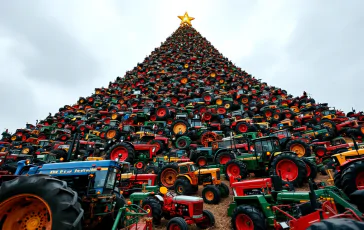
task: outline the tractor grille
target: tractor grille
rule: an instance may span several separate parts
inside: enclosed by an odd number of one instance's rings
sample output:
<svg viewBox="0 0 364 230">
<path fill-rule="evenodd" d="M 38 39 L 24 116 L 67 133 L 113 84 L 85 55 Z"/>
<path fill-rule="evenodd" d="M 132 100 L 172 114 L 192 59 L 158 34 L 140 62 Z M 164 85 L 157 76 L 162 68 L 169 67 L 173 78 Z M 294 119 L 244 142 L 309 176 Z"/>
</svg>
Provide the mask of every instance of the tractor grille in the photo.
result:
<svg viewBox="0 0 364 230">
<path fill-rule="evenodd" d="M 203 209 L 203 202 L 198 202 L 200 203 L 193 203 L 193 218 L 198 218 L 202 217 Z"/>
<path fill-rule="evenodd" d="M 216 179 L 219 180 L 220 180 L 220 171 L 217 171 L 216 174 Z"/>
</svg>

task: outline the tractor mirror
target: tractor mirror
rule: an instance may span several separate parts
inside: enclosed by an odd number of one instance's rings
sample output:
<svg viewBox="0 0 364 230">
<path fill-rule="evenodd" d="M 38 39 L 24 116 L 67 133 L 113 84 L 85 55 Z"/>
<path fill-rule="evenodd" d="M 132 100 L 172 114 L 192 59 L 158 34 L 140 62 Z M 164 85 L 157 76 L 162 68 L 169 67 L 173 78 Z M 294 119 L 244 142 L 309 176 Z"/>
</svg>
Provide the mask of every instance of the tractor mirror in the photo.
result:
<svg viewBox="0 0 364 230">
<path fill-rule="evenodd" d="M 160 187 L 160 190 L 159 188 L 160 193 L 164 194 L 163 195 L 167 194 L 168 190 L 166 187 Z"/>
</svg>

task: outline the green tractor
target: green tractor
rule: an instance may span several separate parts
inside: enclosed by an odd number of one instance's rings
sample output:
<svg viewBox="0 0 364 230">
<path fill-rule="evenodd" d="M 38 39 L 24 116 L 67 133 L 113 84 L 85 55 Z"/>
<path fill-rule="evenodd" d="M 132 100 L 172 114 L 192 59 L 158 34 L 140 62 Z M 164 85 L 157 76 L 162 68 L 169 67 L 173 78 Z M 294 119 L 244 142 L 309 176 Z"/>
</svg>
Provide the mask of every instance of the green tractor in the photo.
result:
<svg viewBox="0 0 364 230">
<path fill-rule="evenodd" d="M 343 217 L 360 221 L 362 221 L 364 208 L 364 191 L 358 191 L 351 195 L 351 200 L 356 200 L 355 205 L 348 202 L 348 198 L 338 189 L 334 186 L 329 186 L 317 185 L 310 180 L 310 192 L 302 191 L 298 192 L 293 190 L 289 191 L 282 185 L 282 180 L 278 175 L 274 175 L 269 178 L 254 180 L 248 180 L 241 182 L 236 182 L 232 184 L 234 196 L 233 202 L 229 205 L 228 214 L 231 218 L 231 222 L 233 229 L 252 229 L 256 230 L 275 229 L 288 229 L 305 230 L 312 224 L 320 221 L 324 219 L 339 218 Z"/>
<path fill-rule="evenodd" d="M 248 177 L 248 173 L 254 173 L 256 177 L 260 177 L 268 175 L 271 173 L 279 174 L 280 170 L 283 181 L 290 181 L 296 186 L 300 187 L 307 178 L 315 178 L 317 174 L 317 168 L 315 162 L 315 157 L 298 157 L 295 152 L 287 151 L 281 151 L 280 143 L 278 138 L 274 136 L 268 136 L 255 139 L 251 141 L 247 140 L 248 148 L 248 152 L 242 153 L 236 149 L 234 159 L 229 160 L 225 165 L 225 178 L 231 181 L 239 177 L 244 178 Z"/>
</svg>

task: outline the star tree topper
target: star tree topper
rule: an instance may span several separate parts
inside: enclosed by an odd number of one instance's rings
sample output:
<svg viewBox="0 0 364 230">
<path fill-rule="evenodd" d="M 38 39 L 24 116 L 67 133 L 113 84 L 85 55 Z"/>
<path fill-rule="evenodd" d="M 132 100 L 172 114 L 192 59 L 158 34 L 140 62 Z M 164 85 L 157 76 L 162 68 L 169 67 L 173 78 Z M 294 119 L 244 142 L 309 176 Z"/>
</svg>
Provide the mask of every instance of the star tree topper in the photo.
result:
<svg viewBox="0 0 364 230">
<path fill-rule="evenodd" d="M 181 19 L 181 21 L 180 25 L 187 25 L 192 26 L 191 21 L 195 19 L 196 18 L 190 17 L 189 16 L 187 12 L 184 12 L 186 13 L 182 16 L 178 16 L 179 19 Z"/>
</svg>

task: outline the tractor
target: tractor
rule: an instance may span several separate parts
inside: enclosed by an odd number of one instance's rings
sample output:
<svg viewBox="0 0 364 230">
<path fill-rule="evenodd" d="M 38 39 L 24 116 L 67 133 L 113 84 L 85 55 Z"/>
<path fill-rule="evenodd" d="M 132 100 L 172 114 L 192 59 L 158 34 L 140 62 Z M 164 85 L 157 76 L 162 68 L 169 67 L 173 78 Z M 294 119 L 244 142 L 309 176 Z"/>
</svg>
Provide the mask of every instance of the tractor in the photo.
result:
<svg viewBox="0 0 364 230">
<path fill-rule="evenodd" d="M 283 180 L 286 181 L 290 181 L 296 186 L 301 186 L 307 178 L 315 178 L 317 174 L 317 170 L 314 157 L 303 157 L 299 158 L 296 153 L 288 151 L 281 152 L 281 149 L 278 137 L 272 136 L 258 138 L 251 141 L 247 140 L 249 151 L 252 147 L 254 149 L 246 153 L 242 153 L 239 151 L 235 154 L 235 158 L 228 161 L 225 166 L 225 175 L 226 179 L 230 180 L 230 177 L 239 177 L 246 178 L 249 173 L 254 173 L 256 177 L 261 177 L 269 174 L 269 173 L 281 171 Z"/>
<path fill-rule="evenodd" d="M 33 156 L 31 155 L 17 154 L 13 154 L 9 152 L 1 152 L 0 155 L 0 170 L 2 173 L 3 174 L 13 174 L 16 172 L 17 166 L 18 161 L 23 160 L 33 161 Z"/>
<path fill-rule="evenodd" d="M 126 205 L 120 208 L 116 217 L 113 225 L 111 230 L 120 230 L 124 229 L 133 230 L 152 230 L 153 226 L 152 217 L 146 217 L 144 223 L 140 221 L 140 218 L 144 217 L 150 213 L 150 210 L 145 210 L 138 206 L 139 205 L 132 204 L 129 200 Z"/>
<path fill-rule="evenodd" d="M 158 173 L 159 185 L 169 188 L 174 188 L 175 192 L 180 195 L 186 195 L 195 194 L 198 190 L 198 185 L 203 185 L 202 196 L 205 203 L 212 204 L 216 204 L 220 202 L 221 198 L 226 198 L 229 194 L 229 188 L 225 184 L 221 182 L 220 177 L 220 168 L 200 168 L 196 166 L 193 162 L 186 162 L 182 163 L 170 163 L 163 166 Z"/>
<path fill-rule="evenodd" d="M 257 230 L 270 229 L 291 229 L 304 230 L 309 227 L 312 223 L 318 222 L 323 219 L 336 218 L 350 218 L 358 221 L 362 221 L 364 208 L 364 193 L 360 191 L 351 195 L 352 199 L 357 201 L 355 205 L 348 202 L 346 196 L 334 186 L 325 186 L 327 187 L 318 186 L 310 180 L 310 192 L 287 191 L 282 184 L 282 179 L 276 175 L 272 175 L 270 180 L 264 179 L 253 181 L 235 182 L 238 183 L 244 183 L 237 186 L 233 186 L 234 198 L 233 202 L 229 205 L 228 214 L 231 218 L 231 222 L 233 229 L 253 229 Z M 252 188 L 256 186 L 256 189 L 247 192 L 242 189 L 248 187 Z"/>
<path fill-rule="evenodd" d="M 308 142 L 307 139 L 296 137 L 294 137 L 292 133 L 288 130 L 287 129 L 283 129 L 275 132 L 273 132 L 269 135 L 272 136 L 276 137 L 279 139 L 279 143 L 281 147 L 281 149 L 297 153 L 298 157 L 307 157 L 311 155 L 311 151 L 310 146 L 307 142 Z"/>
<path fill-rule="evenodd" d="M 117 175 L 122 171 L 120 163 L 115 161 L 105 160 L 101 161 L 94 161 L 72 162 L 45 164 L 41 166 L 33 166 L 29 168 L 26 160 L 18 163 L 17 173 L 27 171 L 28 176 L 13 176 L 7 175 L 0 178 L 1 185 L 0 190 L 0 216 L 2 220 L 2 229 L 7 230 L 26 228 L 31 225 L 35 229 L 44 229 L 48 230 L 53 229 L 69 229 L 70 225 L 74 229 L 80 229 L 81 225 L 85 229 L 111 229 L 116 215 L 119 209 L 125 205 L 125 201 L 116 186 Z M 22 169 L 28 166 L 27 170 Z"/>
<path fill-rule="evenodd" d="M 215 222 L 214 215 L 209 211 L 203 209 L 203 199 L 197 197 L 181 195 L 175 195 L 165 187 L 160 187 L 159 191 L 146 191 L 134 193 L 130 196 L 130 200 L 132 203 L 140 205 L 145 210 L 150 210 L 149 217 L 153 217 L 153 223 L 159 225 L 163 217 L 169 221 L 167 224 L 167 230 L 180 229 L 188 229 L 188 225 L 196 224 L 197 227 L 201 229 L 206 229 L 214 226 Z"/>
</svg>

